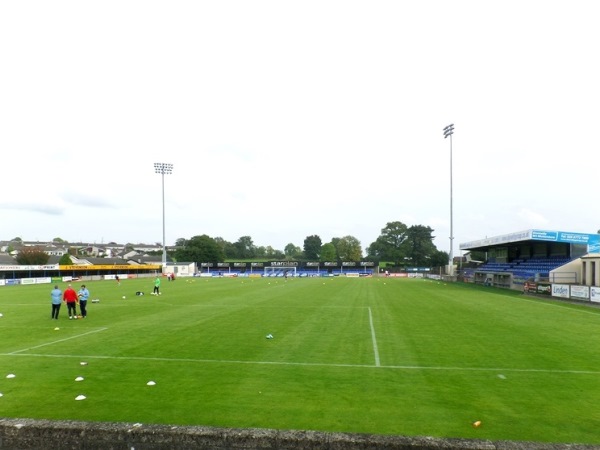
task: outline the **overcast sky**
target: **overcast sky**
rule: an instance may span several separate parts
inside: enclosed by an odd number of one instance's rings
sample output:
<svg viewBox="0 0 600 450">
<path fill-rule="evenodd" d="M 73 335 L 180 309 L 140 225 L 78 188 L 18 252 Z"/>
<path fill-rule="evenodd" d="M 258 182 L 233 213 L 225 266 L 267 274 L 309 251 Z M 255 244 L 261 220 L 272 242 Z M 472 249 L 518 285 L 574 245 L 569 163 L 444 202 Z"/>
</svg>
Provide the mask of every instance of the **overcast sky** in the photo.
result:
<svg viewBox="0 0 600 450">
<path fill-rule="evenodd" d="M 442 128 L 455 123 L 452 157 L 454 254 L 460 243 L 532 228 L 595 233 L 600 227 L 598 182 L 600 106 L 600 5 L 596 0 L 582 1 L 421 1 L 284 0 L 264 1 L 80 1 L 1 1 L 0 7 L 0 239 L 49 240 L 58 237 L 71 242 L 162 243 L 162 177 L 154 172 L 154 162 L 173 163 L 173 174 L 165 176 L 166 243 L 203 234 L 236 242 L 240 236 L 251 236 L 255 245 L 283 250 L 289 242 L 301 247 L 307 235 L 319 235 L 325 244 L 335 237 L 355 236 L 366 250 L 389 221 L 432 227 L 438 250 L 450 250 L 450 140 L 443 137 Z"/>
</svg>

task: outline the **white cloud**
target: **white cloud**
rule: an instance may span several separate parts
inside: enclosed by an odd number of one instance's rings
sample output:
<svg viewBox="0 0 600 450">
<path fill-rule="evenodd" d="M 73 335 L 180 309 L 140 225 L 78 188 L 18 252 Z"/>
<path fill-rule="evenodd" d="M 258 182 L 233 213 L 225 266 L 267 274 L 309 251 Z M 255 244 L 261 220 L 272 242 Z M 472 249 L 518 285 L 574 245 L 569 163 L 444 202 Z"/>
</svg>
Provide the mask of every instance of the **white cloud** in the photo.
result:
<svg viewBox="0 0 600 450">
<path fill-rule="evenodd" d="M 547 219 L 541 214 L 535 211 L 529 209 L 523 208 L 519 210 L 517 215 L 519 219 L 526 223 L 531 224 L 530 226 L 533 228 L 538 228 L 547 226 L 549 224 L 549 220 Z"/>
</svg>

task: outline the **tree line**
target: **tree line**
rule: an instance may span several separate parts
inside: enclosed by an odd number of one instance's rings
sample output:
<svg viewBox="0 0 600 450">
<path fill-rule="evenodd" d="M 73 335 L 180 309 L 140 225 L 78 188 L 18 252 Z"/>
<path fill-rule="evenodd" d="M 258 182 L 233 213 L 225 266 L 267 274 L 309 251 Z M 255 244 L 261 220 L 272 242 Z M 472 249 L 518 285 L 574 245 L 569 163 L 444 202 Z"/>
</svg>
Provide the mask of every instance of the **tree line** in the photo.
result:
<svg viewBox="0 0 600 450">
<path fill-rule="evenodd" d="M 400 221 L 388 222 L 377 239 L 366 248 L 364 257 L 360 240 L 352 236 L 337 237 L 324 244 L 318 234 L 307 236 L 304 240 L 302 248 L 292 243 L 287 244 L 282 252 L 270 246 L 256 246 L 250 236 L 242 236 L 235 242 L 230 242 L 220 237 L 211 237 L 205 234 L 194 236 L 189 239 L 177 238 L 175 251 L 169 252 L 170 257 L 178 261 L 209 262 L 220 262 L 228 260 L 246 260 L 251 259 L 313 261 L 372 261 L 378 263 L 382 261 L 390 262 L 400 266 L 427 267 L 443 266 L 447 264 L 449 256 L 447 252 L 439 251 L 433 243 L 433 229 L 428 226 L 420 225 L 408 226 Z"/>
</svg>

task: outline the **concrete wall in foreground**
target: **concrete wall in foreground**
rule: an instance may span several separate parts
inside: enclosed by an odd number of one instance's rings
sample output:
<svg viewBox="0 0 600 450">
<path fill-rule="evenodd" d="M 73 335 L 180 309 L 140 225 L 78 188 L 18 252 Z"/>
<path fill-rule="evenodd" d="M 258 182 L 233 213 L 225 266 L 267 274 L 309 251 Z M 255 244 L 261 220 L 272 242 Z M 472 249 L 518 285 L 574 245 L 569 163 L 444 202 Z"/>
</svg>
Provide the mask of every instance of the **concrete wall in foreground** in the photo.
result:
<svg viewBox="0 0 600 450">
<path fill-rule="evenodd" d="M 548 444 L 504 441 L 495 442 L 480 440 L 456 439 L 441 439 L 422 437 L 387 436 L 343 433 L 327 433 L 307 431 L 281 431 L 266 429 L 233 429 L 192 426 L 184 427 L 176 426 L 64 421 L 54 421 L 23 419 L 0 419 L 0 450 L 7 450 L 147 450 L 186 449 L 231 450 L 297 450 L 431 450 L 435 449 L 506 450 L 568 450 L 598 449 L 598 446 L 567 444 Z"/>
</svg>

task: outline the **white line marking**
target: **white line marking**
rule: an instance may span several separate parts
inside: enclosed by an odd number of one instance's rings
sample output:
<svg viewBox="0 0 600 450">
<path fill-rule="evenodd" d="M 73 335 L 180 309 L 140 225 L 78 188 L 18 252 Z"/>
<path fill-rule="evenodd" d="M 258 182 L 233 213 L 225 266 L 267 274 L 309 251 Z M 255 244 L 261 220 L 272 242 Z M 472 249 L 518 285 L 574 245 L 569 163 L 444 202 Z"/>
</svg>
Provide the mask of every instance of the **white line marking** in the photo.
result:
<svg viewBox="0 0 600 450">
<path fill-rule="evenodd" d="M 91 334 L 92 334 L 107 330 L 109 328 L 99 328 L 101 329 L 94 330 L 66 338 L 46 343 L 31 347 L 19 350 L 13 352 L 7 354 L 9 355 L 15 355 L 22 352 L 47 346 L 66 341 L 74 339 Z"/>
<path fill-rule="evenodd" d="M 548 299 L 542 298 L 538 299 L 522 297 L 517 297 L 516 300 L 524 300 L 528 302 L 544 306 L 555 307 L 565 309 L 570 311 L 593 315 L 597 316 L 600 314 L 596 311 L 592 310 L 587 310 L 580 308 L 572 308 L 568 306 L 578 306 L 590 308 L 595 308 L 595 306 L 590 304 L 581 304 L 581 305 L 574 303 L 560 303 L 560 300 Z"/>
<path fill-rule="evenodd" d="M 259 361 L 225 360 L 182 358 L 148 357 L 122 356 L 87 355 L 28 354 L 1 353 L 0 356 L 38 357 L 51 358 L 72 358 L 84 360 L 114 360 L 137 361 L 155 361 L 181 363 L 232 364 L 287 366 L 324 367 L 358 368 L 375 369 L 406 370 L 472 372 L 515 373 L 537 373 L 560 374 L 595 375 L 600 375 L 600 371 L 588 370 L 573 370 L 510 368 L 495 368 L 445 366 L 404 366 L 400 365 L 378 366 L 367 364 L 320 363 L 285 362 L 277 361 Z"/>
<path fill-rule="evenodd" d="M 375 365 L 376 367 L 380 367 L 380 360 L 377 343 L 375 332 L 372 314 L 370 306 L 368 309 L 369 315 L 370 326 L 372 339 L 374 355 L 375 357 Z"/>
<path fill-rule="evenodd" d="M 284 309 L 363 309 L 369 307 L 361 306 L 306 306 L 286 305 Z M 242 304 L 191 304 L 184 306 L 207 308 L 222 308 L 220 307 L 234 308 L 247 307 Z M 252 308 L 261 309 L 281 309 L 281 306 L 277 305 L 276 306 L 260 305 L 253 305 Z"/>
</svg>

